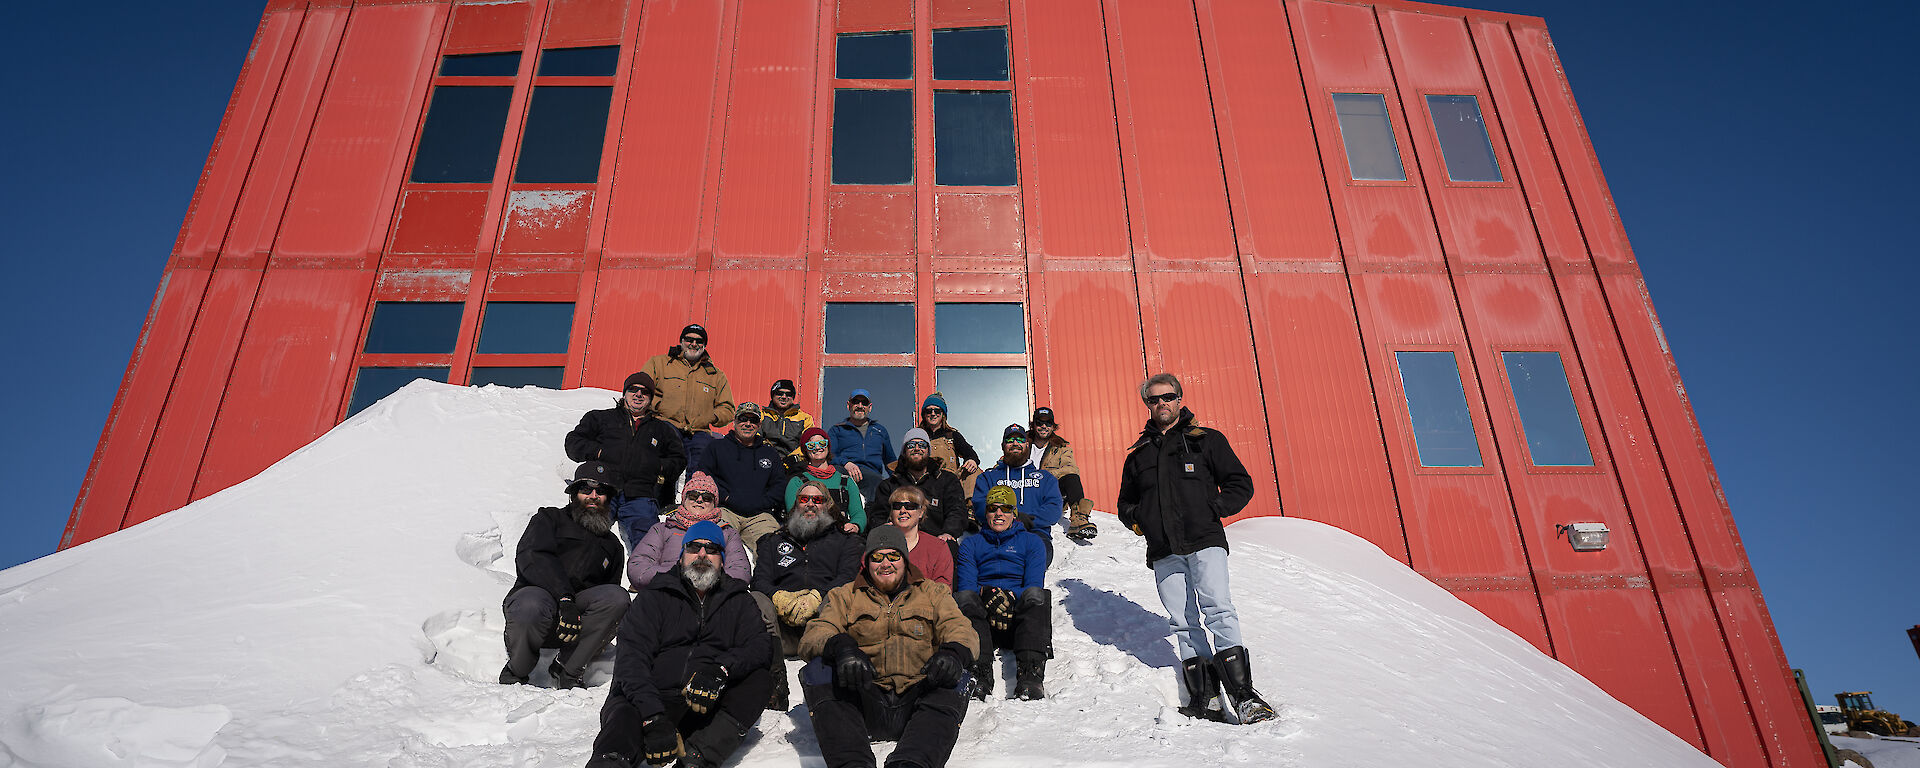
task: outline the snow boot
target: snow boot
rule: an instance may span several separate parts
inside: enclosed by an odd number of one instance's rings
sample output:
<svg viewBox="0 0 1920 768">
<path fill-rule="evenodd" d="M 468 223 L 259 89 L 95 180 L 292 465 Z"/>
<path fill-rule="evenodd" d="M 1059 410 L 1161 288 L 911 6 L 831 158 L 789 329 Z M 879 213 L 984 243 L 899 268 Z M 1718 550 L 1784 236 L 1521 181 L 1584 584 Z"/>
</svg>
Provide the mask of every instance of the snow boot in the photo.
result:
<svg viewBox="0 0 1920 768">
<path fill-rule="evenodd" d="M 971 678 L 967 690 L 967 695 L 971 698 L 978 701 L 985 701 L 993 692 L 996 674 L 993 656 L 989 653 L 981 660 L 975 663 L 970 669 Z"/>
<path fill-rule="evenodd" d="M 708 725 L 696 731 L 684 741 L 685 754 L 677 764 L 682 768 L 717 768 L 741 746 L 747 729 L 725 712 L 719 712 Z"/>
<path fill-rule="evenodd" d="M 777 661 L 772 670 L 774 678 L 774 683 L 769 702 L 765 708 L 770 711 L 783 712 L 789 710 L 790 688 L 787 671 L 784 661 Z"/>
<path fill-rule="evenodd" d="M 1021 651 L 1016 654 L 1016 682 L 1012 697 L 1023 700 L 1037 700 L 1045 698 L 1043 683 L 1045 673 L 1046 659 L 1044 653 L 1032 651 Z"/>
<path fill-rule="evenodd" d="M 580 674 L 575 674 L 566 670 L 557 657 L 549 666 L 548 671 L 553 681 L 553 687 L 557 690 L 565 690 L 582 687 L 585 670 L 583 669 Z"/>
<path fill-rule="evenodd" d="M 504 685 L 521 684 L 527 684 L 528 678 L 514 674 L 511 669 L 511 665 L 507 665 L 502 668 L 499 677 L 499 683 Z"/>
<path fill-rule="evenodd" d="M 1188 717 L 1216 722 L 1225 722 L 1224 714 L 1220 708 L 1220 682 L 1214 671 L 1213 666 L 1199 657 L 1182 660 L 1182 677 L 1188 696 L 1186 704 L 1178 708 L 1179 713 Z"/>
<path fill-rule="evenodd" d="M 1069 522 L 1066 536 L 1070 539 L 1076 541 L 1085 541 L 1093 539 L 1097 534 L 1097 526 L 1090 521 L 1090 513 L 1093 507 L 1093 502 L 1089 499 L 1082 499 L 1074 504 L 1069 516 Z"/>
<path fill-rule="evenodd" d="M 1229 708 L 1239 724 L 1250 724 L 1275 719 L 1278 713 L 1260 697 L 1252 685 L 1250 665 L 1246 650 L 1242 645 L 1217 652 L 1214 662 L 1225 692 Z"/>
</svg>

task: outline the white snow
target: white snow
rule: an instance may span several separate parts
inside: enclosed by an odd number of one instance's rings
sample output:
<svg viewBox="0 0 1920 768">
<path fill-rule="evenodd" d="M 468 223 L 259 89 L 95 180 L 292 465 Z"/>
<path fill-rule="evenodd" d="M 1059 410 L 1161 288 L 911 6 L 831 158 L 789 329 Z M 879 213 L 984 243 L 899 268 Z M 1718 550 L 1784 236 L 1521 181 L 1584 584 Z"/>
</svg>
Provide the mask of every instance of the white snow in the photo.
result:
<svg viewBox="0 0 1920 768">
<path fill-rule="evenodd" d="M 1920 738 L 1895 737 L 1883 738 L 1859 738 L 1840 736 L 1830 736 L 1829 740 L 1836 749 L 1853 749 L 1872 762 L 1873 768 L 1920 768 Z M 1864 767 L 1849 761 L 1842 766 Z"/>
<path fill-rule="evenodd" d="M 535 507 L 558 504 L 572 468 L 559 444 L 584 411 L 611 403 L 611 391 L 466 388 L 417 381 L 245 483 L 150 522 L 0 573 L 0 768 L 75 766 L 579 766 L 586 760 L 611 667 L 611 651 L 596 664 L 584 691 L 499 685 L 501 601 L 512 579 L 512 546 Z M 1259 687 L 1281 713 L 1277 721 L 1251 726 L 1196 723 L 1174 713 L 1176 661 L 1139 541 L 1103 514 L 1102 536 L 1084 548 L 1064 542 L 1053 570 L 1056 650 L 1043 702 L 992 700 L 969 711 L 952 766 L 1070 765 L 1186 768 L 1196 765 L 1446 767 L 1713 766 L 1718 764 L 1359 538 L 1329 526 L 1293 519 L 1250 520 L 1232 526 L 1234 587 Z M 821 765 L 796 689 L 791 711 L 763 715 L 735 766 Z M 998 691 L 1010 688 L 1010 659 Z"/>
</svg>

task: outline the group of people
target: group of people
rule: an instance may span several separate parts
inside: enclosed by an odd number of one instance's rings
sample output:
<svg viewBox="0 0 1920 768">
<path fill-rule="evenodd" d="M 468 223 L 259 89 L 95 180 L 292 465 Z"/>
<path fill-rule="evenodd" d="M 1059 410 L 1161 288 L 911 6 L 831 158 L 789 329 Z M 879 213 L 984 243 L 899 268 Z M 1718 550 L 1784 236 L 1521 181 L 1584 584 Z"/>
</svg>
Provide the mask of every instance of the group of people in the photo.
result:
<svg viewBox="0 0 1920 768">
<path fill-rule="evenodd" d="M 950 755 L 969 702 L 993 695 L 1001 649 L 1015 661 L 1010 699 L 1044 699 L 1045 669 L 1052 652 L 1052 595 L 1045 585 L 1054 547 L 1051 531 L 1066 516 L 1068 537 L 1084 540 L 1097 534 L 1072 453 L 1049 407 L 1002 431 L 999 458 L 990 467 L 946 420 L 947 404 L 938 392 L 927 398 L 898 455 L 864 388 L 849 393 L 847 419 L 824 430 L 798 407 L 792 380 L 774 382 L 766 405 L 732 402 L 731 387 L 708 353 L 705 328 L 689 324 L 677 345 L 628 378 L 614 407 L 588 412 L 565 440 L 566 454 L 579 463 L 563 507 L 539 509 L 516 546 L 517 579 L 504 602 L 508 659 L 500 683 L 528 684 L 543 648 L 558 649 L 546 671 L 557 689 L 583 686 L 591 661 L 617 637 L 614 670 L 589 768 L 719 765 L 736 752 L 762 709 L 788 709 L 788 659 L 802 663 L 797 679 L 828 766 L 873 766 L 872 741 L 897 741 L 886 765 L 941 767 Z M 1223 519 L 1252 499 L 1251 479 L 1219 432 L 1197 425 L 1173 376 L 1160 373 L 1140 387 L 1150 418 L 1126 460 L 1117 512 L 1123 525 L 1143 538 L 1182 661 L 1183 713 L 1197 718 L 1248 723 L 1275 717 L 1255 690 L 1228 590 Z"/>
</svg>

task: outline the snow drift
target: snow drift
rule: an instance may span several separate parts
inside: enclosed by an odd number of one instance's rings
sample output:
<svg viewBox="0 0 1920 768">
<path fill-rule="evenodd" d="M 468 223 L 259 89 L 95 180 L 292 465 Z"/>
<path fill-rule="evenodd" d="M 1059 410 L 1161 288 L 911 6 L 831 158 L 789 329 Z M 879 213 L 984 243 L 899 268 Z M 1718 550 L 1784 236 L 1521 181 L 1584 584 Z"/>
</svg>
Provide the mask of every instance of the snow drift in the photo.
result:
<svg viewBox="0 0 1920 768">
<path fill-rule="evenodd" d="M 579 766 L 587 759 L 612 655 L 597 662 L 584 691 L 498 685 L 493 680 L 504 660 L 500 603 L 512 578 L 512 546 L 536 506 L 558 504 L 572 468 L 559 445 L 583 411 L 609 404 L 613 392 L 457 387 L 417 381 L 247 482 L 150 522 L 0 573 L 0 766 L 47 768 L 70 766 Z M 1359 538 L 1325 525 L 1284 518 L 1232 525 L 1234 588 L 1260 689 L 1281 713 L 1277 721 L 1246 727 L 1191 722 L 1174 713 L 1176 664 L 1140 543 L 1107 517 L 1103 536 L 1085 548 L 1063 544 L 1049 579 L 1054 592 L 1056 652 L 1043 702 L 991 700 L 969 711 L 952 765 L 1299 766 L 1712 766 L 1716 763 Z M 798 696 L 791 712 L 763 714 L 737 766 L 821 764 Z"/>
</svg>

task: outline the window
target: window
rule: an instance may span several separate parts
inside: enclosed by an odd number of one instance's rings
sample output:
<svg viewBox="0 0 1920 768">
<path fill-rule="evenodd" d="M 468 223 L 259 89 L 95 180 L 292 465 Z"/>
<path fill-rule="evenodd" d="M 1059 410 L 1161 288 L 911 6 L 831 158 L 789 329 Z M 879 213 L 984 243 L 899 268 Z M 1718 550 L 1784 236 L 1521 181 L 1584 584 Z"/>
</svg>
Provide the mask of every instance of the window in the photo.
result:
<svg viewBox="0 0 1920 768">
<path fill-rule="evenodd" d="M 1010 424 L 1026 424 L 1031 413 L 1028 389 L 1028 370 L 1023 367 L 942 367 L 936 369 L 936 385 L 949 405 L 949 421 L 980 453 L 982 466 L 991 466 L 999 454 L 999 438 L 1003 429 Z"/>
<path fill-rule="evenodd" d="M 492 181 L 501 143 L 512 93 L 512 86 L 464 86 L 442 85 L 435 88 L 421 135 L 410 180 L 417 183 L 487 183 Z"/>
<path fill-rule="evenodd" d="M 1532 462 L 1535 466 L 1590 466 L 1594 464 L 1560 355 L 1556 352 L 1503 352 L 1502 357 Z"/>
<path fill-rule="evenodd" d="M 460 328 L 464 304 L 458 302 L 377 302 L 362 352 L 381 354 L 447 354 L 454 351 Z"/>
<path fill-rule="evenodd" d="M 1428 467 L 1483 467 L 1478 444 L 1454 353 L 1441 351 L 1402 351 L 1395 353 L 1415 439 L 1420 465 Z"/>
<path fill-rule="evenodd" d="M 837 36 L 835 77 L 842 79 L 895 79 L 906 80 L 912 78 L 912 35 L 907 30 L 866 34 L 842 34 Z"/>
<path fill-rule="evenodd" d="M 619 46 L 597 46 L 593 47 L 550 49 L 541 52 L 536 76 L 612 76 L 616 74 L 619 51 Z"/>
<path fill-rule="evenodd" d="M 1503 180 L 1477 100 L 1472 95 L 1430 95 L 1426 98 L 1450 181 L 1460 182 L 1499 182 Z"/>
<path fill-rule="evenodd" d="M 915 351 L 914 329 L 915 325 L 913 304 L 836 302 L 825 305 L 825 353 L 830 354 L 908 354 Z"/>
<path fill-rule="evenodd" d="M 994 353 L 1017 354 L 1026 352 L 1024 305 L 1013 303 L 941 303 L 936 306 L 936 353 Z"/>
<path fill-rule="evenodd" d="M 845 404 L 853 388 L 868 389 L 874 405 L 869 417 L 887 426 L 896 454 L 904 441 L 904 433 L 915 426 L 918 403 L 915 388 L 915 369 L 910 366 L 825 366 L 822 370 L 822 410 L 819 421 L 826 425 L 837 424 L 849 414 Z"/>
<path fill-rule="evenodd" d="M 934 30 L 932 34 L 933 56 L 933 77 L 937 80 L 1005 81 L 1009 79 L 1007 29 L 1003 27 L 990 28 Z"/>
<path fill-rule="evenodd" d="M 564 367 L 559 366 L 488 366 L 473 368 L 469 383 L 474 386 L 496 385 L 506 387 L 539 387 L 558 390 L 562 388 Z"/>
<path fill-rule="evenodd" d="M 1371 93 L 1335 93 L 1333 98 L 1352 179 L 1402 181 L 1406 179 L 1383 95 Z"/>
<path fill-rule="evenodd" d="M 936 184 L 946 186 L 1012 186 L 1018 183 L 1011 91 L 936 91 L 934 99 Z"/>
<path fill-rule="evenodd" d="M 489 302 L 486 306 L 476 351 L 483 354 L 502 353 L 566 353 L 572 325 L 574 304 L 570 303 L 548 302 Z"/>
<path fill-rule="evenodd" d="M 611 86 L 543 86 L 535 87 L 522 141 L 519 162 L 514 179 L 515 183 L 591 183 L 597 180 L 610 104 Z"/>
<path fill-rule="evenodd" d="M 442 60 L 439 75 L 448 76 L 512 77 L 517 75 L 520 59 L 520 52 L 509 52 L 454 55 L 445 56 Z"/>
<path fill-rule="evenodd" d="M 906 184 L 912 182 L 913 101 L 911 90 L 836 89 L 832 150 L 833 157 L 832 182 L 838 184 Z"/>
<path fill-rule="evenodd" d="M 361 367 L 357 374 L 348 414 L 355 414 L 417 379 L 424 379 L 444 383 L 448 381 L 449 368 L 445 367 Z"/>
</svg>

